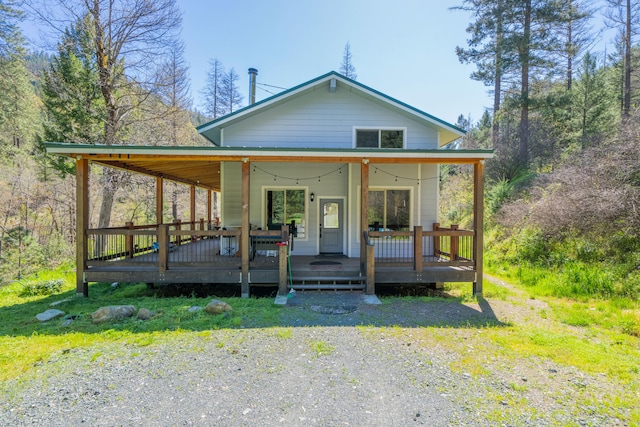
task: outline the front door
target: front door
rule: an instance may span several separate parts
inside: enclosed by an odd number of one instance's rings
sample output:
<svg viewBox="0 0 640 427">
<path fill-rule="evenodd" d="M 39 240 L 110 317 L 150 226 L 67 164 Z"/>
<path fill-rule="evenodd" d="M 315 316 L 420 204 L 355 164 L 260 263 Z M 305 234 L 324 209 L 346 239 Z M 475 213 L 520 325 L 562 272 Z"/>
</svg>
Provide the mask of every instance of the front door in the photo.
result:
<svg viewBox="0 0 640 427">
<path fill-rule="evenodd" d="M 344 231 L 343 216 L 343 200 L 339 199 L 321 199 L 320 206 L 320 213 L 319 246 L 320 253 L 335 254 L 343 254 L 343 235 Z"/>
</svg>

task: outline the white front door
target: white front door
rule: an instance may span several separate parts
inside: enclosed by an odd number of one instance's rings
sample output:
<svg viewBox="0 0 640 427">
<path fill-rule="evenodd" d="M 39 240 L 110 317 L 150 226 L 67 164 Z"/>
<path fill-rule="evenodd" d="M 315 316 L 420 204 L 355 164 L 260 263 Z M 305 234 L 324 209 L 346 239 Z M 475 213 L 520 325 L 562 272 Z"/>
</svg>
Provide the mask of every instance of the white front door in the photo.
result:
<svg viewBox="0 0 640 427">
<path fill-rule="evenodd" d="M 343 243 L 344 230 L 343 217 L 343 200 L 339 199 L 320 199 L 320 219 L 321 219 L 319 231 L 319 249 L 320 253 L 333 254 L 344 254 Z"/>
</svg>

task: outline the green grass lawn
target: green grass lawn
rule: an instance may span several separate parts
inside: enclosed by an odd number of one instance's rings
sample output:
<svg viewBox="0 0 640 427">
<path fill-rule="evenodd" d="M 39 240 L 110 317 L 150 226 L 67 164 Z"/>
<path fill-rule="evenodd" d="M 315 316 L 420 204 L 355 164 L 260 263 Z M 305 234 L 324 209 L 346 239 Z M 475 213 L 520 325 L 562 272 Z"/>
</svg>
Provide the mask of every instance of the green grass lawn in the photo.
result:
<svg viewBox="0 0 640 427">
<path fill-rule="evenodd" d="M 142 284 L 130 284 L 113 287 L 108 283 L 90 285 L 90 298 L 76 297 L 74 270 L 68 266 L 39 276 L 16 282 L 0 288 L 0 385 L 12 382 L 12 387 L 35 374 L 38 364 L 77 348 L 95 349 L 97 358 L 105 351 L 116 351 L 120 345 L 147 346 L 180 338 L 242 328 L 273 328 L 276 334 L 291 334 L 290 329 L 280 328 L 282 308 L 274 304 L 273 298 L 224 298 L 233 308 L 233 312 L 213 316 L 202 311 L 190 312 L 189 307 L 204 306 L 213 298 L 200 298 L 196 296 L 158 297 L 155 291 Z M 386 329 L 399 336 L 421 337 L 425 346 L 438 345 L 456 352 L 461 356 L 451 360 L 450 367 L 458 372 L 468 372 L 476 378 L 491 375 L 491 370 L 510 365 L 514 360 L 548 360 L 561 365 L 574 367 L 586 373 L 604 377 L 614 391 L 606 397 L 620 407 L 628 409 L 628 424 L 640 423 L 637 391 L 628 393 L 624 390 L 640 390 L 640 308 L 637 301 L 626 299 L 576 301 L 565 298 L 531 295 L 531 289 L 517 284 L 507 287 L 484 281 L 484 296 L 494 304 L 506 302 L 515 306 L 526 306 L 527 300 L 536 299 L 545 303 L 545 309 L 531 310 L 530 321 L 511 321 L 500 319 L 502 325 L 469 325 L 383 328 L 363 325 L 361 331 Z M 151 320 L 143 321 L 133 318 L 96 325 L 91 322 L 91 313 L 102 306 L 123 304 L 143 307 L 158 313 Z M 446 290 L 456 304 L 477 304 L 478 300 L 470 294 L 470 284 L 446 284 Z M 42 323 L 34 316 L 50 308 L 55 308 L 78 317 L 65 327 L 62 318 Z M 327 342 L 313 342 L 313 350 L 319 357 L 334 351 Z M 61 278 L 63 282 L 61 287 L 52 289 L 50 294 L 34 285 Z M 388 313 L 400 298 L 384 298 L 379 313 Z M 405 297 L 400 299 L 428 303 L 431 299 L 423 297 Z M 585 394 L 584 399 L 590 402 L 596 397 Z M 515 384 L 513 392 L 517 394 L 521 385 Z M 52 302 L 66 301 L 52 307 Z M 495 396 L 499 403 L 505 397 Z"/>
</svg>

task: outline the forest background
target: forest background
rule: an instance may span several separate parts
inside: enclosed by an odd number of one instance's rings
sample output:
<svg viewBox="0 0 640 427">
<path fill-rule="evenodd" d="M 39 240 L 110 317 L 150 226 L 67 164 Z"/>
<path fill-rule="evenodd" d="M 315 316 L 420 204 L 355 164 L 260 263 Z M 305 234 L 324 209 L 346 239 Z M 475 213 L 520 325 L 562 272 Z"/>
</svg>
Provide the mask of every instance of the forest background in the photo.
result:
<svg viewBox="0 0 640 427">
<path fill-rule="evenodd" d="M 600 298 L 638 302 L 640 294 L 640 48 L 636 39 L 640 30 L 640 5 L 629 0 L 607 0 L 597 9 L 587 0 L 462 0 L 455 8 L 471 13 L 467 44 L 456 51 L 461 62 L 476 65 L 471 78 L 482 81 L 493 95 L 493 106 L 476 124 L 461 115 L 456 123 L 469 133 L 450 148 L 495 148 L 496 157 L 487 163 L 486 204 L 486 268 L 491 272 L 511 277 L 540 294 L 574 298 Z M 222 59 L 211 58 L 202 113 L 192 106 L 188 68 L 183 59 L 184 47 L 179 38 L 180 12 L 174 0 L 142 1 L 34 1 L 0 0 L 0 201 L 0 286 L 73 263 L 75 242 L 74 164 L 46 155 L 42 142 L 55 141 L 91 144 L 207 145 L 193 127 L 243 106 L 235 71 L 224 68 Z M 91 226 L 103 227 L 156 221 L 153 182 L 144 177 L 92 167 Z M 473 203 L 471 171 L 461 165 L 441 167 L 441 223 L 455 223 L 470 229 Z M 54 54 L 27 50 L 19 24 L 27 16 L 61 32 Z M 189 189 L 168 184 L 164 216 L 167 221 L 187 217 Z M 606 53 L 593 51 L 597 39 L 604 28 L 617 32 L 616 51 Z M 342 57 L 340 72 L 357 79 L 348 42 Z M 64 7 L 65 19 L 57 19 L 53 10 Z M 640 332 L 640 319 L 628 330 Z"/>
</svg>

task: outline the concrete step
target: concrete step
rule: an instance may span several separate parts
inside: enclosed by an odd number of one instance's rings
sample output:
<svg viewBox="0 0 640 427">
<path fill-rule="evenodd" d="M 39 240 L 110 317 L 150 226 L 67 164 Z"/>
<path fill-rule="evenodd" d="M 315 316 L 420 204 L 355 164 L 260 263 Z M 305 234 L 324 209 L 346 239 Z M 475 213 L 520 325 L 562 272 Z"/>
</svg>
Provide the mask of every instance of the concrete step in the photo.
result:
<svg viewBox="0 0 640 427">
<path fill-rule="evenodd" d="M 365 284 L 346 284 L 324 283 L 304 284 L 300 284 L 294 283 L 292 286 L 293 289 L 298 290 L 365 290 Z"/>
</svg>

